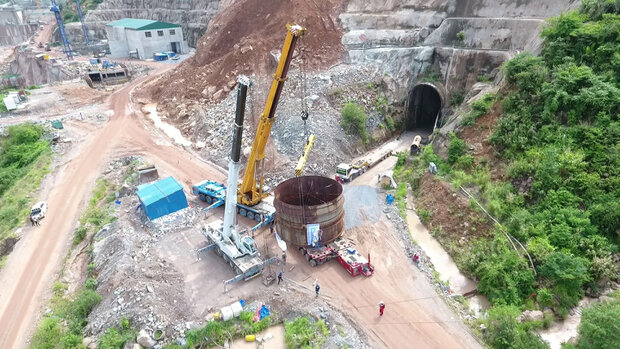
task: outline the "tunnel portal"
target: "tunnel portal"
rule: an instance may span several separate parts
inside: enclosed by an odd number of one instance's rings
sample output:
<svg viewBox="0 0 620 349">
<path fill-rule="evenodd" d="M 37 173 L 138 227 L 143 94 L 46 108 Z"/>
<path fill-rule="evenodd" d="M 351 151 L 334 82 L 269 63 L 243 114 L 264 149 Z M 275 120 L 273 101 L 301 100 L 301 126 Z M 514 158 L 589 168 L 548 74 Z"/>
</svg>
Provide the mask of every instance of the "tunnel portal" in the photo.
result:
<svg viewBox="0 0 620 349">
<path fill-rule="evenodd" d="M 436 121 L 439 117 L 443 104 L 442 96 L 438 87 L 430 83 L 422 83 L 417 85 L 410 91 L 407 105 L 406 116 L 406 131 L 421 130 L 432 132 Z"/>
</svg>

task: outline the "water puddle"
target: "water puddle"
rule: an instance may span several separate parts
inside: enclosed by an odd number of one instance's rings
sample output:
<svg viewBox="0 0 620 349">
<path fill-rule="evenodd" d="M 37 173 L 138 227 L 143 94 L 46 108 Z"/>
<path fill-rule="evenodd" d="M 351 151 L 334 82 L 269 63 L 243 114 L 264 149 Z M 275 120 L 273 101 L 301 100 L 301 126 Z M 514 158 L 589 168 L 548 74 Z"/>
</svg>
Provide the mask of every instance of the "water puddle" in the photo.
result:
<svg viewBox="0 0 620 349">
<path fill-rule="evenodd" d="M 163 122 L 157 113 L 156 104 L 147 104 L 144 108 L 147 113 L 149 117 L 154 123 L 155 127 L 161 130 L 170 138 L 177 144 L 184 146 L 191 146 L 191 141 L 187 140 L 177 128 L 167 123 Z"/>
<path fill-rule="evenodd" d="M 425 226 L 421 222 L 415 211 L 407 209 L 407 223 L 413 239 L 424 251 L 439 274 L 440 280 L 448 282 L 453 293 L 463 294 L 474 290 L 478 287 L 476 283 L 461 273 L 454 261 L 435 238 L 433 237 Z M 480 295 L 476 295 L 468 299 L 469 308 L 477 315 L 489 307 L 489 303 L 486 297 Z M 414 207 L 412 196 L 407 196 L 407 203 L 409 207 Z"/>
</svg>

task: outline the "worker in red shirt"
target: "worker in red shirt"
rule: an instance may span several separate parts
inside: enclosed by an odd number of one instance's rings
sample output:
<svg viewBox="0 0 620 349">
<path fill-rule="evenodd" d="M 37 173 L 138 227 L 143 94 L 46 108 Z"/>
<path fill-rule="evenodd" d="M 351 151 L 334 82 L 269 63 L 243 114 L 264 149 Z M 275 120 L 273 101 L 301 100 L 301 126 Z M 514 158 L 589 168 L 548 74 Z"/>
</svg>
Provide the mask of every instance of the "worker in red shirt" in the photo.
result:
<svg viewBox="0 0 620 349">
<path fill-rule="evenodd" d="M 385 306 L 385 304 L 382 300 L 379 304 L 379 310 L 380 316 L 382 316 L 384 312 Z"/>
</svg>

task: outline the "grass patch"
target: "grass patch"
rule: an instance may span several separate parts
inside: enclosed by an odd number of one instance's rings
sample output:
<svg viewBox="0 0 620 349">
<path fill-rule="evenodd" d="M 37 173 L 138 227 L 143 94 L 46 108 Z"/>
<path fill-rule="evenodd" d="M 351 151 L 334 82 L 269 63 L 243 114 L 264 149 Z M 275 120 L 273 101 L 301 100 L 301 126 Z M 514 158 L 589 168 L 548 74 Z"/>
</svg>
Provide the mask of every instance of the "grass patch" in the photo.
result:
<svg viewBox="0 0 620 349">
<path fill-rule="evenodd" d="M 15 228 L 21 224 L 30 213 L 30 208 L 34 200 L 32 196 L 37 189 L 44 176 L 48 173 L 51 160 L 51 151 L 48 141 L 44 140 L 44 131 L 42 127 L 34 124 L 20 124 L 7 128 L 7 136 L 0 139 L 0 240 L 10 237 Z"/>
<path fill-rule="evenodd" d="M 191 348 L 207 346 L 222 346 L 226 341 L 241 337 L 250 334 L 255 334 L 268 328 L 272 324 L 271 317 L 268 316 L 257 322 L 253 322 L 254 312 L 243 311 L 238 318 L 227 321 L 209 321 L 204 328 L 192 330 L 186 332 L 187 343 L 187 347 Z"/>
<path fill-rule="evenodd" d="M 479 99 L 471 104 L 471 111 L 464 116 L 462 120 L 462 124 L 466 126 L 472 126 L 478 118 L 490 112 L 492 107 L 495 102 L 496 98 L 496 93 L 487 93 Z"/>
<path fill-rule="evenodd" d="M 90 231 L 95 232 L 99 231 L 104 226 L 116 220 L 116 218 L 112 215 L 108 204 L 114 201 L 115 187 L 108 180 L 99 178 L 97 181 L 90 200 L 88 208 L 79 221 L 79 225 L 74 234 L 73 244 L 77 245 L 87 236 Z"/>
<path fill-rule="evenodd" d="M 359 135 L 364 144 L 369 144 L 369 138 L 368 133 L 366 129 L 366 123 L 368 118 L 366 114 L 361 106 L 353 102 L 349 102 L 344 105 L 342 112 L 342 116 L 343 118 L 341 124 L 347 134 L 355 134 Z"/>
<path fill-rule="evenodd" d="M 285 342 L 288 348 L 313 348 L 317 349 L 321 348 L 329 336 L 329 332 L 324 322 L 320 320 L 313 322 L 306 316 L 296 318 L 293 322 L 285 322 Z"/>
<path fill-rule="evenodd" d="M 82 342 L 82 331 L 86 324 L 88 315 L 95 305 L 99 303 L 102 298 L 95 290 L 84 289 L 77 294 L 73 300 L 62 295 L 67 286 L 57 282 L 54 288 L 54 296 L 52 300 L 52 312 L 43 318 L 33 337 L 30 347 L 32 349 L 65 348 L 79 347 Z"/>
</svg>

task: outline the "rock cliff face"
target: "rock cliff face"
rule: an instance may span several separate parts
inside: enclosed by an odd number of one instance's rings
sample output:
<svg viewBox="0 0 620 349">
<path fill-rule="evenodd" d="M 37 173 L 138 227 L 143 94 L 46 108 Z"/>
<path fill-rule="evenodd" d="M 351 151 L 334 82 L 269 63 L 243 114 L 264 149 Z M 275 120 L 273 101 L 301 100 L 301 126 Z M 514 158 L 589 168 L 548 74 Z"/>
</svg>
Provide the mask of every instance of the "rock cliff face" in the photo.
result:
<svg viewBox="0 0 620 349">
<path fill-rule="evenodd" d="M 351 0 L 345 12 L 340 16 L 345 32 L 341 41 L 348 50 L 350 62 L 370 66 L 392 77 L 398 83 L 396 96 L 403 97 L 420 78 L 432 71 L 438 81 L 442 82 L 449 94 L 456 91 L 467 91 L 481 78 L 494 79 L 501 64 L 521 50 L 536 51 L 540 43 L 538 36 L 546 18 L 559 14 L 579 2 L 575 0 L 550 0 L 544 1 L 524 0 Z"/>
<path fill-rule="evenodd" d="M 178 24 L 182 26 L 185 38 L 190 47 L 196 47 L 197 41 L 205 31 L 210 21 L 220 8 L 221 2 L 225 3 L 227 1 L 213 0 L 104 0 L 96 9 L 87 13 L 85 19 L 91 35 L 97 39 L 105 39 L 105 24 L 122 18 L 150 19 Z M 85 42 L 80 23 L 71 23 L 66 26 L 72 43 L 79 44 Z"/>
</svg>

